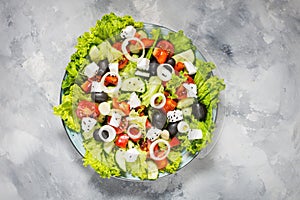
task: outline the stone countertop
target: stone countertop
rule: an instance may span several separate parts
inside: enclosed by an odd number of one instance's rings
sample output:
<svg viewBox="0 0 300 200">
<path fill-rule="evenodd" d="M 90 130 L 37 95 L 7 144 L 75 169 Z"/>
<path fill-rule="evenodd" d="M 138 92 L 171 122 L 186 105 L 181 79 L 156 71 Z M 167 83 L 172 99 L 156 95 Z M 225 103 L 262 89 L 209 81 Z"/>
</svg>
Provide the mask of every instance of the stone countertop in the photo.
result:
<svg viewBox="0 0 300 200">
<path fill-rule="evenodd" d="M 229 1 L 221 0 L 161 1 L 157 0 L 145 1 L 134 0 L 130 1 L 115 0 L 111 1 L 92 0 L 80 1 L 65 1 L 13 0 L 0 2 L 0 86 L 1 103 L 0 134 L 0 199 L 158 199 L 300 199 L 300 117 L 299 113 L 300 71 L 300 0 L 264 0 L 245 1 L 239 0 Z M 52 114 L 52 107 L 58 104 L 61 81 L 67 64 L 76 44 L 76 38 L 92 26 L 105 14 L 113 11 L 118 15 L 132 15 L 136 20 L 160 24 L 175 30 L 184 30 L 197 46 L 205 50 L 217 65 L 221 75 L 225 80 L 227 86 L 223 103 L 226 110 L 223 125 L 222 135 L 214 150 L 204 159 L 197 158 L 177 174 L 160 179 L 154 182 L 130 182 L 113 179 L 101 179 L 93 170 L 82 166 L 82 159 L 70 142 L 62 126 L 60 119 Z"/>
</svg>

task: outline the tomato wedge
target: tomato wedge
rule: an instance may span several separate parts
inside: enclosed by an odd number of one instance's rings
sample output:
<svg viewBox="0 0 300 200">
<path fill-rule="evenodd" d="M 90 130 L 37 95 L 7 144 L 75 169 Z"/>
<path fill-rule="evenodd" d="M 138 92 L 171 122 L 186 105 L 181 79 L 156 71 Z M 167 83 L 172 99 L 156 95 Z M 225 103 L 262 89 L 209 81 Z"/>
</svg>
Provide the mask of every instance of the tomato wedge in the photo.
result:
<svg viewBox="0 0 300 200">
<path fill-rule="evenodd" d="M 84 101 L 80 101 L 78 104 L 76 112 L 77 117 L 81 119 L 84 117 L 88 117 L 97 118 L 100 114 L 97 104 L 94 103 L 89 101 L 83 100 Z"/>
<path fill-rule="evenodd" d="M 177 95 L 178 99 L 182 99 L 187 98 L 187 92 L 186 88 L 182 85 L 180 85 L 177 89 L 175 94 Z"/>
<path fill-rule="evenodd" d="M 154 48 L 153 55 L 156 59 L 158 63 L 162 64 L 165 63 L 168 57 L 168 52 L 166 50 L 159 48 Z"/>
<path fill-rule="evenodd" d="M 118 64 L 118 68 L 121 69 L 123 69 L 127 64 L 129 60 L 123 55 L 123 57 L 119 60 Z"/>
<path fill-rule="evenodd" d="M 117 146 L 121 148 L 126 148 L 127 144 L 129 140 L 129 136 L 126 134 L 119 134 L 116 139 L 115 144 Z"/>
<path fill-rule="evenodd" d="M 121 51 L 122 51 L 122 42 L 117 42 L 113 44 L 112 47 L 113 47 L 118 50 Z"/>
<path fill-rule="evenodd" d="M 165 158 L 161 160 L 157 160 L 153 161 L 156 163 L 158 169 L 162 169 L 166 167 L 168 165 L 168 161 L 167 158 Z M 160 157 L 166 153 L 163 151 L 160 152 L 156 154 L 158 155 L 155 156 Z"/>
<path fill-rule="evenodd" d="M 119 109 L 123 112 L 124 112 L 125 115 L 129 115 L 130 111 L 130 106 L 127 102 L 123 101 L 119 102 L 118 103 L 117 98 L 113 98 L 113 108 L 118 109 Z"/>
<path fill-rule="evenodd" d="M 187 80 L 184 82 L 189 83 L 195 84 L 193 83 L 195 83 L 192 77 L 187 74 L 184 74 L 185 77 L 187 77 Z"/>
<path fill-rule="evenodd" d="M 163 109 L 167 114 L 168 111 L 172 111 L 175 110 L 176 106 L 177 106 L 177 102 L 169 98 L 166 98 L 166 102 L 163 108 Z"/>
<path fill-rule="evenodd" d="M 176 146 L 180 145 L 180 141 L 176 136 L 174 137 L 173 137 L 169 143 L 171 148 Z"/>
<path fill-rule="evenodd" d="M 182 71 L 185 67 L 184 63 L 180 62 L 177 62 L 174 68 L 174 70 L 180 72 L 178 71 Z"/>
<path fill-rule="evenodd" d="M 141 40 L 145 47 L 146 48 L 150 48 L 153 44 L 155 40 L 153 39 L 146 38 L 142 38 Z"/>
<path fill-rule="evenodd" d="M 169 58 L 173 56 L 174 54 L 174 45 L 168 41 L 166 40 L 160 40 L 156 45 L 156 47 L 160 48 L 167 51 L 168 52 L 168 56 Z"/>
<path fill-rule="evenodd" d="M 81 86 L 82 90 L 86 93 L 89 93 L 91 90 L 92 82 L 88 80 L 84 82 Z"/>
</svg>

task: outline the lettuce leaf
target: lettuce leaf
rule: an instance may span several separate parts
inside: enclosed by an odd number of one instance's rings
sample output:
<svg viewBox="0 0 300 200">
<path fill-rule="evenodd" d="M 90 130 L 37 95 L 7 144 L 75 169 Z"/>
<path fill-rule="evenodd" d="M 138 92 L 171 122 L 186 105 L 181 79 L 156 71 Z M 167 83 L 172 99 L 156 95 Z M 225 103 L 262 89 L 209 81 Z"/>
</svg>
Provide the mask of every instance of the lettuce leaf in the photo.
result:
<svg viewBox="0 0 300 200">
<path fill-rule="evenodd" d="M 174 46 L 175 51 L 174 54 L 177 54 L 181 52 L 185 51 L 189 49 L 192 49 L 194 52 L 196 49 L 196 48 L 192 43 L 191 39 L 185 36 L 182 30 L 181 30 L 177 32 L 170 32 L 168 35 L 164 36 L 165 41 L 166 40 L 169 40 Z"/>
<path fill-rule="evenodd" d="M 149 50 L 148 51 L 146 57 L 148 59 L 150 59 L 152 55 L 152 53 L 158 40 L 161 36 L 161 29 L 159 28 L 157 29 L 152 29 L 151 33 L 152 37 L 152 39 L 153 39 L 155 40 L 153 44 Z"/>
<path fill-rule="evenodd" d="M 105 153 L 102 147 L 103 143 L 98 142 L 93 139 L 89 139 L 91 140 L 86 140 L 84 143 L 84 147 L 86 151 L 85 155 L 83 159 L 83 164 L 86 168 L 89 164 L 101 177 L 105 178 L 109 178 L 112 176 L 120 176 L 120 170 L 117 166 L 116 164 L 114 154 L 115 156 L 115 152 L 108 154 Z"/>
<path fill-rule="evenodd" d="M 135 62 L 129 61 L 126 67 L 121 70 L 120 71 L 119 73 L 121 77 L 123 77 L 125 79 L 135 76 L 136 69 L 137 67 L 137 63 Z"/>
<path fill-rule="evenodd" d="M 188 77 L 184 76 L 184 72 L 182 71 L 178 74 L 180 75 L 172 74 L 172 76 L 171 80 L 167 82 L 166 86 L 166 90 L 170 92 L 170 96 L 167 97 L 173 99 L 176 98 L 177 98 L 176 91 L 176 90 L 181 84 L 187 80 L 187 78 Z"/>
<path fill-rule="evenodd" d="M 171 151 L 168 155 L 167 157 L 170 162 L 169 162 L 167 166 L 166 166 L 164 171 L 169 173 L 173 173 L 177 172 L 178 168 L 179 167 L 182 160 L 182 157 L 181 152 L 173 151 Z"/>
<path fill-rule="evenodd" d="M 145 151 L 141 151 L 139 150 L 140 153 L 136 161 L 132 162 L 127 162 L 126 165 L 127 171 L 129 171 L 133 176 L 138 177 L 142 180 L 149 178 L 148 177 L 148 173 L 147 172 L 148 166 L 146 162 L 147 157 L 147 153 Z"/>
<path fill-rule="evenodd" d="M 76 108 L 79 101 L 82 100 L 86 100 L 91 101 L 91 99 L 90 95 L 84 93 L 80 87 L 76 84 L 75 84 L 71 86 L 69 94 L 63 95 L 61 104 L 53 108 L 54 114 L 60 116 L 64 121 L 66 126 L 75 131 L 75 132 L 79 132 L 81 127 L 80 125 L 80 121 L 77 117 L 75 113 Z"/>
<path fill-rule="evenodd" d="M 142 105 L 149 106 L 151 97 L 160 90 L 161 87 L 164 87 L 160 84 L 162 83 L 160 79 L 156 76 L 152 76 L 151 78 L 150 76 L 149 83 L 147 85 L 147 91 L 143 94 L 141 95 L 142 101 Z"/>
</svg>

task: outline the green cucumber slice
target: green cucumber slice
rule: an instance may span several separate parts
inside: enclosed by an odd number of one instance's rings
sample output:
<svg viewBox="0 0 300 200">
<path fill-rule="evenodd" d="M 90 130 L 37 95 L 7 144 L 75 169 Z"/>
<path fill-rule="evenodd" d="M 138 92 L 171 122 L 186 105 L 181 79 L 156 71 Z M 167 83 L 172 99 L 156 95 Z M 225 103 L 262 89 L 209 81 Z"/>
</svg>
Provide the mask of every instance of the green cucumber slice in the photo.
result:
<svg viewBox="0 0 300 200">
<path fill-rule="evenodd" d="M 120 149 L 116 151 L 115 158 L 116 162 L 120 169 L 126 172 L 126 161 L 124 155 L 125 152 L 123 152 L 125 151 Z"/>
<path fill-rule="evenodd" d="M 122 91 L 131 92 L 138 92 L 140 93 L 145 92 L 145 84 L 143 80 L 141 78 L 137 77 L 132 77 L 127 79 L 126 79 L 122 82 L 121 89 Z"/>
<path fill-rule="evenodd" d="M 152 161 L 147 161 L 148 169 L 148 179 L 154 180 L 157 179 L 158 175 L 158 169 L 156 164 Z"/>
<path fill-rule="evenodd" d="M 189 61 L 192 63 L 193 63 L 195 59 L 195 55 L 192 49 L 188 49 L 190 50 L 187 50 L 178 54 L 175 55 L 171 58 L 175 59 L 176 62 L 180 62 Z"/>
</svg>

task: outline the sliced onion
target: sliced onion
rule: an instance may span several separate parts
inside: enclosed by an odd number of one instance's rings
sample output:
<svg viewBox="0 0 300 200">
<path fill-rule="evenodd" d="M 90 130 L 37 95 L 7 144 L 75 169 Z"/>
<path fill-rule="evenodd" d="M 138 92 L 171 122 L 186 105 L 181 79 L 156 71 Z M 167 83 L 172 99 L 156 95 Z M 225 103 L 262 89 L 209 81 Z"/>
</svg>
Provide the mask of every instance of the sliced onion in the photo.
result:
<svg viewBox="0 0 300 200">
<path fill-rule="evenodd" d="M 170 147 L 171 149 L 169 142 L 165 140 L 161 139 L 159 139 L 157 140 L 152 143 L 151 142 L 150 149 L 150 156 L 153 160 L 157 160 L 157 161 L 165 159 L 168 155 L 170 151 Z M 154 151 L 155 146 L 159 143 L 163 143 L 167 146 L 167 150 L 164 155 L 165 156 L 159 157 L 155 156 Z"/>
<path fill-rule="evenodd" d="M 120 88 L 122 83 L 120 75 L 114 72 L 108 72 L 101 78 L 100 85 L 101 83 L 101 88 L 104 92 L 108 93 L 112 93 L 117 92 Z M 110 75 L 111 76 L 116 76 L 118 78 L 118 82 L 116 86 L 117 87 L 109 88 L 104 85 L 106 77 Z"/>
<path fill-rule="evenodd" d="M 165 98 L 164 94 L 160 93 L 157 93 L 153 95 L 150 100 L 150 103 L 153 108 L 159 109 L 163 108 L 166 102 L 166 96 Z M 155 102 L 155 101 L 158 97 L 162 97 L 162 100 L 160 104 L 156 105 Z"/>
<path fill-rule="evenodd" d="M 131 61 L 136 62 L 138 62 L 144 57 L 145 53 L 145 47 L 142 41 L 139 39 L 135 37 L 131 38 L 128 38 L 123 41 L 122 46 L 122 51 L 126 58 Z M 132 41 L 130 40 L 134 40 L 139 43 L 140 43 L 141 47 L 142 47 L 142 51 L 143 51 L 141 56 L 138 58 L 133 58 L 128 52 L 126 48 L 129 43 L 129 41 Z"/>
<path fill-rule="evenodd" d="M 116 132 L 114 128 L 113 127 L 108 125 L 105 125 L 101 127 L 98 132 L 99 136 L 101 139 L 102 140 L 105 142 L 110 142 L 114 140 L 116 136 Z M 103 138 L 102 133 L 103 131 L 107 131 L 109 135 L 108 138 L 104 139 L 106 138 Z"/>
<path fill-rule="evenodd" d="M 141 137 L 142 134 L 138 126 L 139 125 L 133 124 L 129 126 L 127 130 L 127 133 L 129 137 L 133 139 L 137 139 Z M 135 135 L 131 134 L 130 129 L 133 128 L 137 128 L 139 130 L 138 134 Z"/>
<path fill-rule="evenodd" d="M 160 64 L 157 68 L 157 76 L 163 81 L 169 81 L 172 77 L 173 72 L 174 74 L 174 69 L 170 64 L 164 63 L 166 64 Z M 172 71 L 170 71 L 165 67 L 167 67 Z"/>
</svg>

